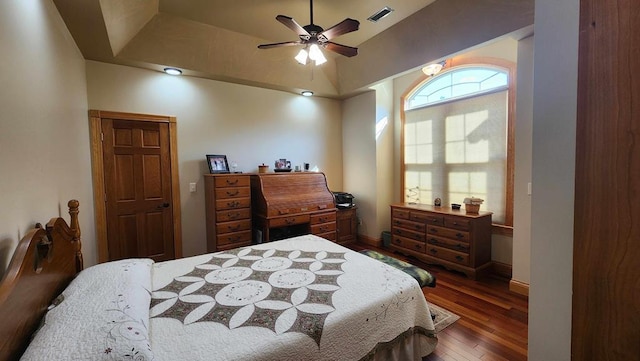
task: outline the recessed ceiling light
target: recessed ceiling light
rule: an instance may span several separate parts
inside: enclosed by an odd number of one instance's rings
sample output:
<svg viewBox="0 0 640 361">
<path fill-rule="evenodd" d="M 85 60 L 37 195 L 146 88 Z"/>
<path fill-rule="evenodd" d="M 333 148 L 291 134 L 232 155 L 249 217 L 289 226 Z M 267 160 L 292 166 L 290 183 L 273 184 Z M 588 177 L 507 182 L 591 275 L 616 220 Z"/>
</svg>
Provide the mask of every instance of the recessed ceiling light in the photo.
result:
<svg viewBox="0 0 640 361">
<path fill-rule="evenodd" d="M 168 67 L 166 68 L 164 68 L 164 72 L 170 75 L 181 75 L 182 73 L 182 71 L 180 69 Z"/>
<path fill-rule="evenodd" d="M 302 91 L 301 94 L 302 95 L 306 97 L 314 96 L 312 95 L 315 94 L 311 91 Z"/>
<path fill-rule="evenodd" d="M 387 6 L 385 6 L 385 7 L 372 15 L 366 20 L 368 20 L 372 22 L 376 22 L 388 15 L 395 10 Z"/>
</svg>

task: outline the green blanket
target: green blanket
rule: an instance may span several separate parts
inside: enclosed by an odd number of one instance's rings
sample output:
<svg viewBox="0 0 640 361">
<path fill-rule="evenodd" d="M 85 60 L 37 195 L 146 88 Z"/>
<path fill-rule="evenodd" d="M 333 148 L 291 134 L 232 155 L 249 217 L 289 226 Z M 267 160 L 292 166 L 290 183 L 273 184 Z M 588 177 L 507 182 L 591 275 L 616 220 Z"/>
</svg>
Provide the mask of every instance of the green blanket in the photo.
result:
<svg viewBox="0 0 640 361">
<path fill-rule="evenodd" d="M 428 271 L 392 257 L 388 256 L 372 250 L 365 249 L 358 252 L 378 260 L 402 271 L 408 274 L 418 281 L 420 287 L 436 287 L 436 278 L 430 273 Z"/>
</svg>

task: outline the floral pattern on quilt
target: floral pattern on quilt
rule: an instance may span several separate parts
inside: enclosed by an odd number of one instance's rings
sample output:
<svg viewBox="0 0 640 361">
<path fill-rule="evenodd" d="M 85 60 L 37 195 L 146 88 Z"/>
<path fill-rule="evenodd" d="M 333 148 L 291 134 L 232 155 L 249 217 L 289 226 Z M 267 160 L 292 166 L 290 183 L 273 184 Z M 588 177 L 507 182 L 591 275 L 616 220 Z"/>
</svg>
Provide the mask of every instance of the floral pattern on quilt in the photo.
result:
<svg viewBox="0 0 640 361">
<path fill-rule="evenodd" d="M 325 321 L 328 315 L 335 310 L 332 301 L 332 294 L 341 288 L 337 280 L 343 273 L 342 266 L 346 261 L 344 253 L 323 251 L 313 252 L 304 251 L 262 250 L 246 247 L 212 254 L 210 260 L 197 266 L 187 274 L 174 278 L 172 282 L 152 293 L 150 316 L 154 318 L 174 318 L 187 325 L 198 322 L 215 322 L 232 329 L 251 326 L 267 328 L 277 334 L 292 332 L 306 334 L 319 346 Z"/>
</svg>

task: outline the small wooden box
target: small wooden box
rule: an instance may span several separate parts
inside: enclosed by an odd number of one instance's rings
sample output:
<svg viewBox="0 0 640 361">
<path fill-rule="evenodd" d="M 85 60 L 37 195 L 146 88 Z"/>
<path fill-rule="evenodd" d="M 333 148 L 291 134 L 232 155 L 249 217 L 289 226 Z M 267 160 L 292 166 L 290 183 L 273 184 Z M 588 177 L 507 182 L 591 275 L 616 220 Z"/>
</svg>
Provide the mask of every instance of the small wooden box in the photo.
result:
<svg viewBox="0 0 640 361">
<path fill-rule="evenodd" d="M 465 209 L 466 213 L 475 214 L 479 213 L 480 205 L 478 204 L 465 204 Z"/>
</svg>

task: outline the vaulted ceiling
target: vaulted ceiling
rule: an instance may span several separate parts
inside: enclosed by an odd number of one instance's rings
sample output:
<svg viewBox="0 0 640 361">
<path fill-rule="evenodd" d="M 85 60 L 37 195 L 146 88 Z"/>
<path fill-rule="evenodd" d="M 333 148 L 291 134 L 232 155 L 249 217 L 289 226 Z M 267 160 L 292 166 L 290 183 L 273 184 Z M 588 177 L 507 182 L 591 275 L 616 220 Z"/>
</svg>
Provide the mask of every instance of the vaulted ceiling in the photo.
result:
<svg viewBox="0 0 640 361">
<path fill-rule="evenodd" d="M 499 10 L 525 13 L 510 20 L 504 19 L 498 22 L 511 31 L 516 30 L 526 17 L 533 17 L 533 0 L 316 0 L 313 4 L 313 21 L 326 29 L 346 18 L 360 20 L 360 29 L 332 40 L 338 43 L 359 48 L 359 55 L 348 58 L 325 51 L 329 61 L 321 66 L 298 65 L 293 58 L 301 48 L 297 46 L 259 50 L 258 44 L 298 40 L 297 35 L 274 18 L 280 14 L 292 17 L 302 26 L 310 23 L 309 0 L 53 0 L 82 53 L 86 59 L 160 70 L 167 66 L 178 67 L 187 75 L 295 92 L 309 89 L 322 96 L 339 97 L 355 92 L 373 80 L 379 80 L 387 76 L 384 69 L 365 73 L 363 67 L 375 63 L 384 63 L 401 51 L 423 44 L 425 35 L 432 36 L 455 24 L 451 19 L 444 21 L 444 16 L 461 16 L 459 21 L 467 23 L 472 14 L 483 16 L 489 3 Z M 413 61 L 413 67 L 434 60 L 435 50 L 417 50 L 418 59 Z M 376 23 L 365 20 L 386 5 L 396 11 Z M 474 35 L 469 33 L 469 42 L 479 42 Z M 418 24 L 426 33 L 415 32 Z M 443 55 L 446 50 L 433 46 Z"/>
</svg>

